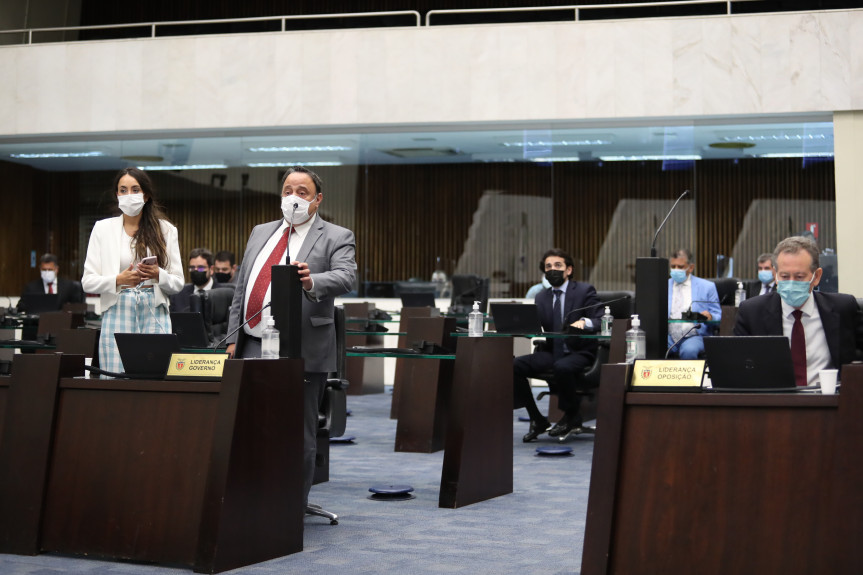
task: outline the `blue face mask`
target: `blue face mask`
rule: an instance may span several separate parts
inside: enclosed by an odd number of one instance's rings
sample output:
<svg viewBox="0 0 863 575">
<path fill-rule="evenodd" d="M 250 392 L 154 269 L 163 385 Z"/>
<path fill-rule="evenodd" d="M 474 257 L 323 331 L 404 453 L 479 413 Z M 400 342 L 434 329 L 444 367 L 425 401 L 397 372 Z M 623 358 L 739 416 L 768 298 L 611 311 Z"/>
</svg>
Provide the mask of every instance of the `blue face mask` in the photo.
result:
<svg viewBox="0 0 863 575">
<path fill-rule="evenodd" d="M 759 270 L 758 274 L 758 278 L 763 284 L 767 285 L 771 283 L 774 278 L 772 270 Z"/>
<path fill-rule="evenodd" d="M 811 283 L 814 279 L 814 275 L 810 281 L 798 281 L 790 280 L 778 281 L 776 285 L 776 290 L 785 303 L 792 307 L 797 308 L 803 305 L 807 300 L 810 294 L 810 289 Z"/>
<path fill-rule="evenodd" d="M 681 269 L 670 269 L 670 276 L 674 282 L 679 284 L 685 281 L 687 276 L 686 271 Z"/>
</svg>

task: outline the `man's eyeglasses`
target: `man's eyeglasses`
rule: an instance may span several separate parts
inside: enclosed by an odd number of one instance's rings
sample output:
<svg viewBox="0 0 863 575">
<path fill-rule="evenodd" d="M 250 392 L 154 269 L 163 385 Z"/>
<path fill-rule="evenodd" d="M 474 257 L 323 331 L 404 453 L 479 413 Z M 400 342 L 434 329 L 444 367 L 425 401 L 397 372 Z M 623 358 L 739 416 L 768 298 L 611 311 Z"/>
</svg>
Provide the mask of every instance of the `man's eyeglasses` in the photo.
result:
<svg viewBox="0 0 863 575">
<path fill-rule="evenodd" d="M 194 271 L 200 272 L 204 272 L 208 271 L 209 268 L 206 266 L 189 266 L 189 271 L 192 272 L 196 272 Z"/>
</svg>

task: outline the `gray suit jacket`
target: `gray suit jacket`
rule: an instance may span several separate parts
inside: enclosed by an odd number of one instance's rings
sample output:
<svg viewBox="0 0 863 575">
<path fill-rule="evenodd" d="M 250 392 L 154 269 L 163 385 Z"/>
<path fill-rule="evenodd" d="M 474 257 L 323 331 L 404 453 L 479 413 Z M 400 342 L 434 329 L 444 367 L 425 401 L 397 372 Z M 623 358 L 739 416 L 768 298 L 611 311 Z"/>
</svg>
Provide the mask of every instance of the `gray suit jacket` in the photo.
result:
<svg viewBox="0 0 863 575">
<path fill-rule="evenodd" d="M 317 300 L 307 297 L 303 298 L 301 328 L 301 350 L 306 372 L 334 372 L 336 368 L 336 343 L 334 321 L 334 298 L 353 290 L 356 273 L 355 252 L 355 240 L 352 231 L 324 221 L 318 216 L 305 239 L 296 260 L 308 264 L 314 284 L 314 290 Z M 236 281 L 236 287 L 230 313 L 228 333 L 238 328 L 245 319 L 245 293 L 249 283 L 249 276 L 255 260 L 267 241 L 283 222 L 278 220 L 256 226 L 251 233 Z M 236 343 L 235 357 L 241 357 L 246 333 L 241 329 L 229 338 L 226 343 Z"/>
</svg>

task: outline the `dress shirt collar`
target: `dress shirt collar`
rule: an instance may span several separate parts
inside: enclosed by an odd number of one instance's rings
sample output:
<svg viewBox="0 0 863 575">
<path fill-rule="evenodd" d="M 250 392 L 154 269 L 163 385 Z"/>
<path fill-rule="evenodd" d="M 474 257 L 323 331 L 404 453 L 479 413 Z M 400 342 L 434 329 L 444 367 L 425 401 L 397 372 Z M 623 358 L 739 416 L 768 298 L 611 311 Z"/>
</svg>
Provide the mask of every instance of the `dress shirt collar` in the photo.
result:
<svg viewBox="0 0 863 575">
<path fill-rule="evenodd" d="M 805 303 L 799 308 L 802 312 L 804 316 L 811 317 L 819 316 L 815 302 L 814 292 L 811 292 Z M 783 300 L 781 300 L 782 314 L 785 318 L 791 317 L 792 312 L 796 309 L 789 305 Z"/>
</svg>

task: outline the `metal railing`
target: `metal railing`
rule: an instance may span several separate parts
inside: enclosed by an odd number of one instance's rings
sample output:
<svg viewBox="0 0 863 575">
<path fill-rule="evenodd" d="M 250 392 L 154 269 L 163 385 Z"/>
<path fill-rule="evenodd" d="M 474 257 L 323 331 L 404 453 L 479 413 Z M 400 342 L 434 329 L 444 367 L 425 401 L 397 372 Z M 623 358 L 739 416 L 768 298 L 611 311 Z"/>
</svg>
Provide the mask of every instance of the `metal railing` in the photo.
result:
<svg viewBox="0 0 863 575">
<path fill-rule="evenodd" d="M 761 0 L 670 0 L 670 1 L 609 4 L 581 5 L 570 5 L 539 7 L 462 9 L 429 10 L 426 14 L 425 23 L 426 27 L 435 25 L 431 22 L 432 16 L 439 15 L 466 15 L 470 14 L 519 13 L 560 12 L 573 11 L 573 22 L 582 20 L 582 12 L 605 10 L 615 10 L 624 11 L 630 9 L 657 8 L 676 6 L 719 5 L 725 5 L 725 15 L 732 15 L 732 3 L 756 2 Z"/>
<path fill-rule="evenodd" d="M 4 35 L 21 35 L 25 40 L 10 44 L 33 44 L 33 34 L 59 34 L 68 32 L 140 29 L 149 32 L 136 36 L 124 36 L 124 38 L 152 38 L 176 35 L 174 34 L 160 34 L 161 29 L 167 31 L 172 27 L 185 26 L 208 26 L 221 27 L 226 25 L 280 22 L 280 30 L 271 30 L 284 32 L 289 31 L 288 21 L 308 20 L 313 21 L 342 18 L 349 19 L 369 18 L 410 17 L 414 20 L 413 27 L 422 27 L 422 18 L 419 12 L 414 10 L 401 11 L 348 13 L 305 15 L 293 15 L 270 17 L 259 17 L 224 19 L 198 20 L 101 25 L 45 28 L 36 28 L 0 31 L 0 45 L 9 43 L 1 41 Z M 384 27 L 399 27 L 403 25 L 392 24 Z"/>
<path fill-rule="evenodd" d="M 80 38 L 65 38 L 78 32 L 118 31 L 140 29 L 140 35 L 118 35 L 112 38 L 89 37 L 82 40 L 146 38 L 216 34 L 301 31 L 305 30 L 388 27 L 426 27 L 468 23 L 472 25 L 503 23 L 553 21 L 572 21 L 652 17 L 633 12 L 646 9 L 655 9 L 659 10 L 677 7 L 724 6 L 723 10 L 710 15 L 734 15 L 733 6 L 745 3 L 760 2 L 765 0 L 669 0 L 664 1 L 609 4 L 569 5 L 557 6 L 501 8 L 431 10 L 426 13 L 424 24 L 421 14 L 417 10 L 280 16 L 159 22 L 7 30 L 0 30 L 0 45 L 74 41 Z M 374 19 L 403 18 L 407 21 L 412 20 L 412 24 L 386 22 L 376 25 L 340 26 L 291 27 L 287 24 L 292 21 L 307 21 L 317 23 L 335 19 L 358 19 Z M 571 20 L 559 18 L 537 19 L 538 15 L 552 12 L 564 14 L 569 11 L 573 12 Z M 262 24 L 265 28 L 268 23 L 279 23 L 266 30 L 241 29 L 247 25 Z M 63 36 L 59 39 L 34 42 L 34 35 Z M 437 24 L 432 21 L 433 16 L 441 20 L 444 15 L 450 17 L 450 21 Z M 192 31 L 170 33 L 172 28 L 176 30 L 181 27 L 193 27 Z M 497 14 L 498 19 L 487 22 L 476 21 L 487 15 L 493 19 Z M 3 39 L 18 34 L 21 40 L 8 42 Z M 523 20 L 510 17 L 511 14 L 526 14 Z M 216 30 L 205 33 L 206 26 Z M 466 17 L 469 21 L 458 18 Z M 693 14 L 699 16 L 708 14 Z"/>
</svg>

